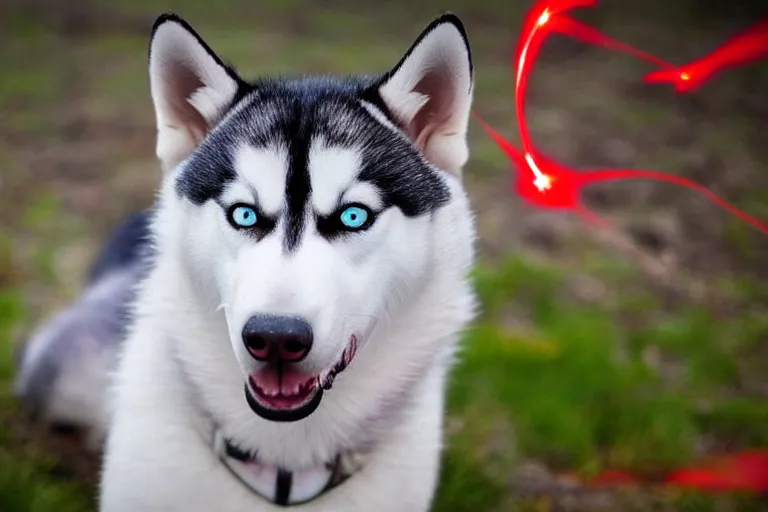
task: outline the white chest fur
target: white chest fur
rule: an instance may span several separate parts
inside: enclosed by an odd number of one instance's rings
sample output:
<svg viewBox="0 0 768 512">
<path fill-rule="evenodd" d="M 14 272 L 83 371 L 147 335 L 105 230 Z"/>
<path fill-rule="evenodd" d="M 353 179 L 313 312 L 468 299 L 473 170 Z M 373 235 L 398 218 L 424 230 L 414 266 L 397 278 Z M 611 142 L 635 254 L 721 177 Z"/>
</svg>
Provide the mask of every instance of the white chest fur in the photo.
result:
<svg viewBox="0 0 768 512">
<path fill-rule="evenodd" d="M 116 382 L 116 410 L 105 457 L 100 502 L 101 512 L 132 512 L 139 510 L 150 512 L 202 512 L 281 511 L 286 507 L 272 504 L 244 485 L 222 462 L 212 447 L 200 435 L 200 418 L 187 400 L 183 383 L 173 365 L 168 363 L 168 351 L 162 343 L 144 338 L 137 332 L 129 342 Z M 443 385 L 447 369 L 436 365 L 415 390 L 414 401 L 399 423 L 368 457 L 363 468 L 343 483 L 306 504 L 289 507 L 304 512 L 350 512 L 364 510 L 374 512 L 427 512 L 434 492 L 439 468 L 443 411 Z M 303 439 L 285 439 L 286 447 L 301 447 Z M 293 498 L 301 499 L 298 491 Z"/>
</svg>

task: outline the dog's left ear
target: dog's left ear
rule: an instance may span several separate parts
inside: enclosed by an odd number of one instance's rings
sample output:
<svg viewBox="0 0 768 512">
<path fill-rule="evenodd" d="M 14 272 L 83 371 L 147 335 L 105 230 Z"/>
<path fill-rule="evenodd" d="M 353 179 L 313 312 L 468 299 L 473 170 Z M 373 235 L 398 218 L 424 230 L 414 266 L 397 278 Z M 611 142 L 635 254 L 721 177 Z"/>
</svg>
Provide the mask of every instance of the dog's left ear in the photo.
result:
<svg viewBox="0 0 768 512">
<path fill-rule="evenodd" d="M 155 109 L 158 134 L 156 152 L 165 171 L 173 169 L 193 151 L 229 109 L 245 87 L 245 83 L 230 66 L 225 65 L 188 23 L 174 14 L 163 14 L 155 21 L 150 42 L 149 67 L 151 93 Z"/>
<path fill-rule="evenodd" d="M 440 168 L 458 175 L 469 156 L 466 138 L 473 92 L 473 69 L 468 39 L 462 23 L 456 15 L 447 13 L 434 20 L 423 32 L 396 66 L 381 79 L 377 92 L 399 126 L 430 161 Z"/>
</svg>

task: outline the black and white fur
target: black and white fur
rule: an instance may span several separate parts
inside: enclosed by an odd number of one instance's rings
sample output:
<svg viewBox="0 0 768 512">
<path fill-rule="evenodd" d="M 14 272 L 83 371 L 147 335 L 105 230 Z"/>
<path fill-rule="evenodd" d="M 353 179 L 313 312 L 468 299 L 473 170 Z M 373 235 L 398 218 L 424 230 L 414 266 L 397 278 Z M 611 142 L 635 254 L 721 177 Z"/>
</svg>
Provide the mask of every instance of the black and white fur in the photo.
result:
<svg viewBox="0 0 768 512">
<path fill-rule="evenodd" d="M 281 510 L 239 482 L 218 459 L 205 437 L 212 427 L 241 453 L 256 454 L 260 463 L 296 473 L 352 452 L 361 461 L 359 470 L 339 486 L 296 509 L 307 511 L 425 512 L 430 506 L 438 475 L 446 381 L 459 333 L 474 315 L 475 300 L 467 277 L 475 255 L 473 217 L 460 177 L 468 155 L 466 136 L 473 86 L 471 52 L 459 18 L 447 13 L 431 23 L 395 67 L 381 77 L 266 79 L 248 83 L 222 62 L 185 21 L 172 14 L 159 17 L 153 29 L 149 61 L 151 90 L 158 126 L 157 152 L 164 174 L 151 226 L 154 251 L 152 266 L 137 295 L 134 320 L 114 382 L 113 410 L 104 462 L 99 508 L 105 512 Z M 314 341 L 306 357 L 294 365 L 301 374 L 324 376 L 339 364 L 354 337 L 358 353 L 329 389 L 318 391 L 316 408 L 277 422 L 246 400 L 248 378 L 272 364 L 254 359 L 242 340 L 243 327 L 255 314 L 300 317 L 311 327 Z M 339 222 L 340 211 L 348 204 L 362 204 L 372 215 L 364 230 L 348 231 Z M 261 222 L 252 229 L 236 229 L 229 215 L 236 204 L 252 204 Z"/>
<path fill-rule="evenodd" d="M 136 287 L 147 266 L 146 254 L 149 240 L 149 211 L 130 214 L 114 231 L 89 269 L 82 292 L 77 299 L 45 321 L 21 348 L 18 355 L 18 369 L 14 384 L 14 392 L 34 416 L 58 428 L 73 428 L 86 430 L 88 448 L 94 450 L 100 449 L 108 429 L 110 406 L 107 391 L 128 326 L 130 305 L 136 294 Z"/>
</svg>

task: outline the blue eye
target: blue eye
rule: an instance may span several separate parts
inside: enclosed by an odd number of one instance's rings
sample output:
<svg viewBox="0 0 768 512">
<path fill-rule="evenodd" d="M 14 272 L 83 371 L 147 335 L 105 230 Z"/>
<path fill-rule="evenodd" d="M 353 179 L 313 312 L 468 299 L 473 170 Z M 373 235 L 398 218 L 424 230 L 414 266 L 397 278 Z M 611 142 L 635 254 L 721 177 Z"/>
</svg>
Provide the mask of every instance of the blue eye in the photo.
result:
<svg viewBox="0 0 768 512">
<path fill-rule="evenodd" d="M 369 213 L 365 208 L 358 206 L 349 206 L 342 211 L 340 215 L 340 222 L 347 228 L 353 230 L 359 229 L 366 224 L 369 218 Z"/>
<path fill-rule="evenodd" d="M 237 227 L 247 228 L 256 225 L 258 218 L 255 209 L 249 206 L 241 205 L 234 208 L 230 211 L 230 221 Z"/>
</svg>

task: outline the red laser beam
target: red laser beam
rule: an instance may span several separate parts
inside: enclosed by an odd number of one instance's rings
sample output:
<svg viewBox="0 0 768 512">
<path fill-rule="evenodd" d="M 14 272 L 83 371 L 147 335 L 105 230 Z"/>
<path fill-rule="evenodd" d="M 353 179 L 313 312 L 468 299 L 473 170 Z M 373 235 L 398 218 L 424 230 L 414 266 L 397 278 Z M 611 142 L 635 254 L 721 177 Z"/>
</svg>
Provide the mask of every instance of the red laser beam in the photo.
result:
<svg viewBox="0 0 768 512">
<path fill-rule="evenodd" d="M 522 144 L 522 152 L 516 148 L 475 114 L 477 120 L 508 156 L 516 168 L 515 192 L 533 205 L 544 208 L 573 210 L 586 219 L 603 221 L 581 203 L 581 191 L 585 186 L 599 182 L 624 179 L 653 179 L 680 185 L 700 193 L 722 208 L 768 235 L 768 225 L 738 209 L 703 186 L 689 179 L 656 171 L 621 169 L 578 171 L 556 162 L 536 149 L 527 124 L 525 113 L 525 99 L 529 76 L 543 43 L 550 34 L 559 33 L 593 44 L 609 47 L 648 61 L 662 68 L 645 76 L 647 82 L 673 81 L 680 92 L 693 90 L 723 66 L 746 61 L 768 52 L 768 20 L 757 24 L 705 58 L 686 66 L 678 67 L 608 36 L 589 26 L 569 17 L 564 14 L 573 8 L 594 6 L 598 0 L 539 0 L 525 17 L 522 33 L 515 52 L 513 64 L 515 71 L 515 98 L 517 122 Z"/>
<path fill-rule="evenodd" d="M 630 474 L 626 472 L 614 470 L 605 471 L 589 482 L 593 486 L 636 485 L 659 485 L 693 489 L 704 492 L 743 491 L 762 493 L 768 492 L 768 450 L 753 450 L 716 458 L 705 462 L 701 465 L 677 469 L 659 477 L 648 476 L 644 477 Z"/>
<path fill-rule="evenodd" d="M 768 19 L 758 22 L 750 28 L 730 39 L 723 45 L 701 59 L 683 66 L 659 70 L 647 74 L 643 80 L 648 83 L 672 82 L 677 92 L 690 92 L 696 90 L 708 79 L 717 72 L 723 69 L 755 60 L 768 54 Z"/>
<path fill-rule="evenodd" d="M 647 61 L 661 68 L 645 76 L 645 81 L 651 83 L 672 82 L 678 92 L 692 92 L 718 71 L 726 67 L 747 62 L 768 53 L 768 20 L 761 21 L 707 56 L 695 62 L 678 67 L 601 33 L 595 29 L 564 15 L 573 8 L 594 6 L 598 0 L 541 0 L 529 12 L 524 21 L 522 34 L 514 54 L 515 82 L 515 98 L 518 128 L 521 134 L 522 150 L 515 147 L 473 112 L 474 117 L 505 153 L 516 168 L 515 191 L 534 206 L 551 209 L 572 210 L 590 220 L 602 220 L 581 204 L 581 190 L 587 185 L 604 181 L 624 179 L 652 179 L 669 182 L 697 191 L 721 207 L 768 235 L 768 226 L 736 208 L 703 186 L 689 179 L 654 171 L 620 169 L 576 171 L 556 162 L 536 149 L 525 119 L 524 102 L 528 78 L 542 44 L 550 33 L 560 33 L 588 43 L 616 49 Z M 737 453 L 703 465 L 674 470 L 660 478 L 643 477 L 610 469 L 591 481 L 591 485 L 642 484 L 651 483 L 709 491 L 741 491 L 768 492 L 768 450 Z"/>
</svg>

